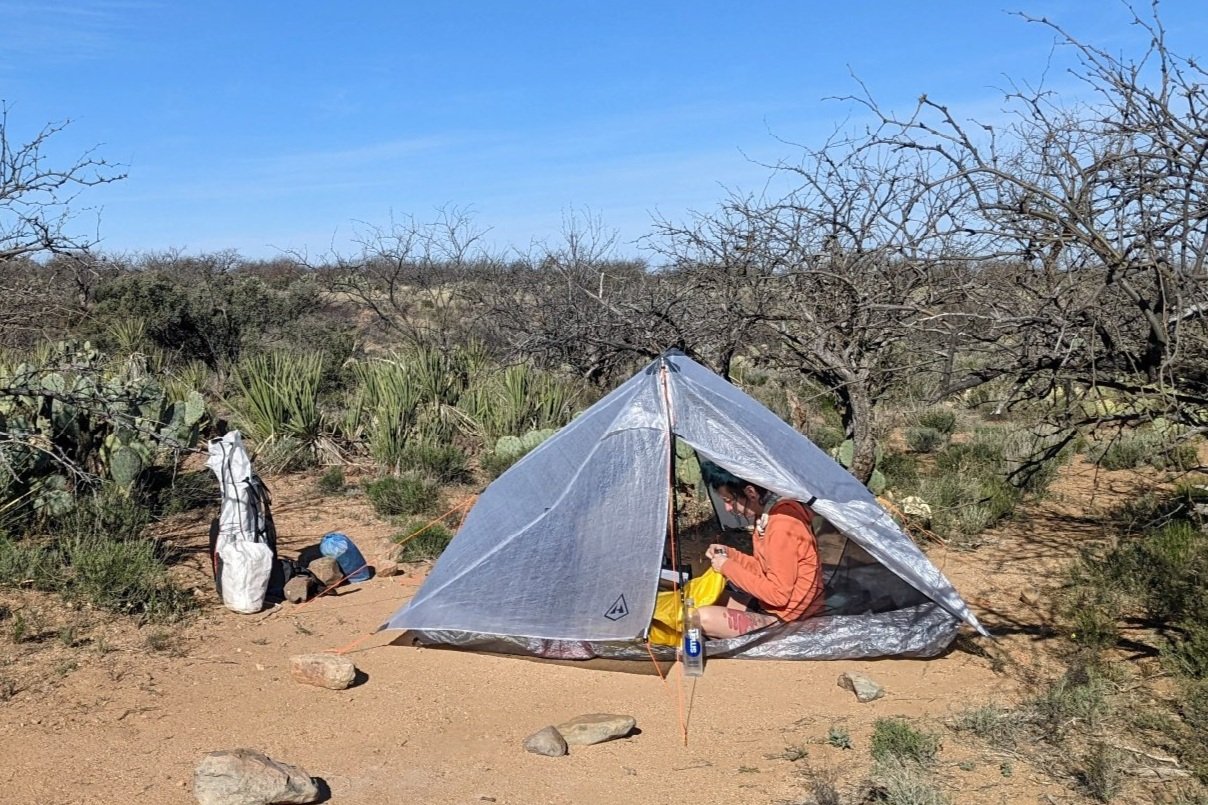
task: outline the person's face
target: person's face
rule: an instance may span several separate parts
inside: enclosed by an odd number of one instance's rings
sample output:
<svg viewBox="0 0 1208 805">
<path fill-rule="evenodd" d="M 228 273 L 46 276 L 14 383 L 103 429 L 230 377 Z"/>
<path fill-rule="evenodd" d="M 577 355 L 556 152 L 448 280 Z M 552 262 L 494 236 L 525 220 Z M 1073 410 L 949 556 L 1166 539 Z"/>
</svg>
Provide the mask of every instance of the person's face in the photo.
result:
<svg viewBox="0 0 1208 805">
<path fill-rule="evenodd" d="M 759 516 L 761 509 L 758 499 L 758 494 L 752 486 L 747 485 L 738 490 L 728 486 L 723 486 L 718 488 L 717 492 L 727 512 L 747 520 L 752 520 Z"/>
</svg>

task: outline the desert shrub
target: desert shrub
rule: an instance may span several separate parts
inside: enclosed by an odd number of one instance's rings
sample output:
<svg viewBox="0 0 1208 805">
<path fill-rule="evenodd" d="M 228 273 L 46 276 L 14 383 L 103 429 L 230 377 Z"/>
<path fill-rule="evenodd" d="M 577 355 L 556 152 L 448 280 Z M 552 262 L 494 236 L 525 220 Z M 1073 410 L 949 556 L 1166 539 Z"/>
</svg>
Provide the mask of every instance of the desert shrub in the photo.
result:
<svg viewBox="0 0 1208 805">
<path fill-rule="evenodd" d="M 844 728 L 836 726 L 829 727 L 826 741 L 828 745 L 842 749 L 852 749 L 853 746 L 849 731 Z"/>
<path fill-rule="evenodd" d="M 439 488 L 434 480 L 414 474 L 406 474 L 398 476 L 384 476 L 365 485 L 365 490 L 376 512 L 383 516 L 406 516 L 426 513 L 434 510 Z"/>
<path fill-rule="evenodd" d="M 1084 668 L 1069 671 L 1026 703 L 1025 708 L 1037 726 L 1042 737 L 1055 744 L 1062 743 L 1070 728 L 1076 724 L 1090 730 L 1096 729 L 1110 710 L 1106 682 L 1097 673 Z"/>
<path fill-rule="evenodd" d="M 997 747 L 1010 748 L 1015 746 L 1025 725 L 1025 721 L 1018 712 L 991 705 L 968 709 L 956 715 L 951 723 L 952 729 L 971 733 Z"/>
<path fill-rule="evenodd" d="M 909 487 L 917 482 L 919 475 L 918 458 L 906 452 L 890 451 L 883 455 L 878 467 L 885 476 L 888 487 L 892 489 L 901 489 Z"/>
<path fill-rule="evenodd" d="M 454 535 L 450 530 L 440 523 L 430 523 L 419 520 L 409 523 L 393 540 L 401 544 L 397 556 L 397 561 L 404 562 L 433 561 L 445 550 Z"/>
<path fill-rule="evenodd" d="M 0 586 L 13 587 L 28 585 L 36 589 L 47 591 L 57 589 L 62 573 L 62 559 L 58 552 L 46 545 L 28 538 L 16 539 L 0 535 Z"/>
<path fill-rule="evenodd" d="M 345 475 L 342 467 L 336 466 L 328 469 L 320 476 L 316 484 L 317 488 L 322 494 L 329 495 L 336 495 L 344 492 L 346 483 L 345 479 Z"/>
<path fill-rule="evenodd" d="M 816 446 L 829 453 L 839 447 L 846 438 L 842 429 L 824 424 L 820 424 L 809 428 L 807 435 Z"/>
<path fill-rule="evenodd" d="M 957 420 L 955 412 L 945 408 L 937 408 L 926 409 L 916 417 L 916 423 L 919 427 L 933 429 L 945 436 L 950 436 L 956 429 Z"/>
<path fill-rule="evenodd" d="M 188 593 L 175 585 L 157 556 L 154 543 L 147 540 L 128 540 L 116 539 L 104 533 L 76 534 L 62 542 L 63 555 L 70 569 L 64 592 L 68 596 L 84 600 L 102 609 L 123 614 L 138 614 L 155 621 L 175 619 L 193 608 L 193 599 Z"/>
<path fill-rule="evenodd" d="M 1153 447 L 1151 438 L 1139 433 L 1123 433 L 1105 444 L 1098 446 L 1091 451 L 1091 456 L 1100 467 L 1110 470 L 1132 469 L 1147 464 L 1148 454 Z"/>
<path fill-rule="evenodd" d="M 574 413 L 588 398 L 580 381 L 541 370 L 527 364 L 518 364 L 492 372 L 482 372 L 473 378 L 457 405 L 474 424 L 477 433 L 487 445 L 503 436 L 536 430 L 555 429 L 569 422 Z"/>
<path fill-rule="evenodd" d="M 1208 784 L 1208 681 L 1198 680 L 1184 683 L 1182 687 L 1179 712 L 1187 734 L 1180 744 L 1182 748 L 1181 754 L 1188 759 L 1197 778 L 1203 783 Z"/>
<path fill-rule="evenodd" d="M 166 474 L 162 477 L 162 486 L 154 491 L 154 498 L 156 509 L 163 514 L 170 515 L 191 511 L 214 504 L 219 500 L 219 489 L 217 481 L 211 471 L 207 469 L 170 475 Z"/>
<path fill-rule="evenodd" d="M 931 776 L 917 764 L 891 758 L 874 764 L 872 776 L 872 790 L 860 801 L 884 803 L 888 805 L 948 805 L 950 801 L 938 788 Z"/>
<path fill-rule="evenodd" d="M 1071 573 L 1071 598 L 1084 613 L 1084 620 L 1099 619 L 1105 631 L 1112 628 L 1122 612 L 1131 607 L 1139 607 L 1149 620 L 1167 632 L 1164 654 L 1180 673 L 1195 678 L 1208 678 L 1208 586 L 1202 581 L 1208 574 L 1208 536 L 1193 522 L 1181 519 L 1138 535 L 1125 535 L 1103 556 L 1087 555 Z"/>
<path fill-rule="evenodd" d="M 1082 760 L 1081 767 L 1077 776 L 1084 789 L 1092 799 L 1104 803 L 1112 801 L 1121 790 L 1123 781 L 1122 761 L 1123 757 L 1120 751 L 1100 742 L 1096 742 Z"/>
<path fill-rule="evenodd" d="M 1104 469 L 1113 470 L 1133 469 L 1147 465 L 1163 470 L 1184 471 L 1198 466 L 1198 450 L 1193 442 L 1181 438 L 1177 430 L 1153 428 L 1118 433 L 1108 441 L 1095 444 L 1088 452 L 1089 457 Z"/>
<path fill-rule="evenodd" d="M 448 444 L 439 444 L 423 440 L 417 440 L 408 444 L 404 449 L 401 456 L 403 465 L 428 474 L 443 483 L 459 483 L 468 481 L 470 477 L 467 457 L 464 451 L 454 445 Z"/>
<path fill-rule="evenodd" d="M 875 760 L 885 763 L 900 762 L 912 762 L 921 765 L 931 765 L 936 759 L 940 744 L 938 735 L 916 729 L 904 718 L 881 718 L 876 720 L 871 741 L 871 753 Z"/>
<path fill-rule="evenodd" d="M 911 451 L 918 453 L 931 453 L 939 449 L 947 441 L 947 437 L 943 432 L 931 427 L 920 426 L 907 429 L 905 436 L 907 445 Z"/>
</svg>

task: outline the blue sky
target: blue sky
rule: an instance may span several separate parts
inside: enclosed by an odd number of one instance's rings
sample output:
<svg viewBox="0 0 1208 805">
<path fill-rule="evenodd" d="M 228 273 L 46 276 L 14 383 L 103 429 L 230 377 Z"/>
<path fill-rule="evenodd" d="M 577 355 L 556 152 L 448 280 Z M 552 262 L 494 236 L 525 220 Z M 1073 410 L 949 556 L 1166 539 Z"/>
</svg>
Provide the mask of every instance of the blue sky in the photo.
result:
<svg viewBox="0 0 1208 805">
<path fill-rule="evenodd" d="M 47 122 L 70 120 L 49 154 L 63 161 L 89 148 L 125 167 L 126 180 L 87 191 L 77 203 L 84 232 L 99 228 L 102 250 L 117 253 L 236 250 L 247 258 L 271 258 L 285 251 L 352 254 L 356 232 L 404 216 L 431 221 L 440 207 L 467 208 L 494 250 L 525 249 L 534 241 L 556 242 L 567 214 L 592 215 L 617 234 L 620 255 L 641 254 L 634 242 L 651 231 L 652 215 L 681 220 L 691 210 L 710 210 L 731 190 L 758 191 L 769 172 L 757 163 L 793 156 L 787 141 L 816 144 L 855 113 L 850 105 L 826 98 L 855 92 L 854 72 L 885 105 L 904 110 L 923 92 L 971 116 L 994 117 L 1006 75 L 1034 80 L 1050 59 L 1052 34 L 1010 15 L 1006 9 L 1050 16 L 1081 37 L 1114 51 L 1135 52 L 1137 36 L 1122 5 L 1110 0 L 888 0 L 728 2 L 519 2 L 216 1 L 80 0 L 0 0 L 0 98 L 7 102 L 9 143 L 26 141 Z M 1161 8 L 1175 50 L 1200 56 L 1208 29 L 1208 8 L 1202 0 L 1171 0 Z"/>
</svg>

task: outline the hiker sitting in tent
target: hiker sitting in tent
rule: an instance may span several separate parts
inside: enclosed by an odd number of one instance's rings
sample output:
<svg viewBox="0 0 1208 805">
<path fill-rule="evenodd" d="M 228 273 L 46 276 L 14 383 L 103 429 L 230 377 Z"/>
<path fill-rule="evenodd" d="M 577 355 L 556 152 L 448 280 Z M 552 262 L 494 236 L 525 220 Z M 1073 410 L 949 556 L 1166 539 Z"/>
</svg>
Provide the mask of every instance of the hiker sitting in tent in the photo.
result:
<svg viewBox="0 0 1208 805">
<path fill-rule="evenodd" d="M 725 605 L 700 607 L 702 630 L 710 637 L 724 638 L 745 634 L 776 623 L 797 620 L 816 613 L 822 602 L 822 576 L 817 545 L 811 526 L 812 512 L 800 502 L 781 498 L 760 486 L 741 479 L 714 464 L 702 461 L 702 475 L 730 513 L 755 522 L 752 556 L 720 544 L 711 544 L 705 553 L 714 568 L 740 591 L 753 597 L 749 602 L 733 594 Z"/>
</svg>

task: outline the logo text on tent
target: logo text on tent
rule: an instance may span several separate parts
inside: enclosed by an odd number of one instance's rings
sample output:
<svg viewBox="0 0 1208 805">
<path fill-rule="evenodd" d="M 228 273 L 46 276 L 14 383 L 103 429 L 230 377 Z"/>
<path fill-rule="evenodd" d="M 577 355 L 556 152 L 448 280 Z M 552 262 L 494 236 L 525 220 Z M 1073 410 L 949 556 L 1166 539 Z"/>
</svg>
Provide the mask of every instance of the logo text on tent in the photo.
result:
<svg viewBox="0 0 1208 805">
<path fill-rule="evenodd" d="M 604 615 L 608 620 L 616 621 L 628 615 L 629 610 L 623 594 L 622 593 L 605 613 Z"/>
</svg>

